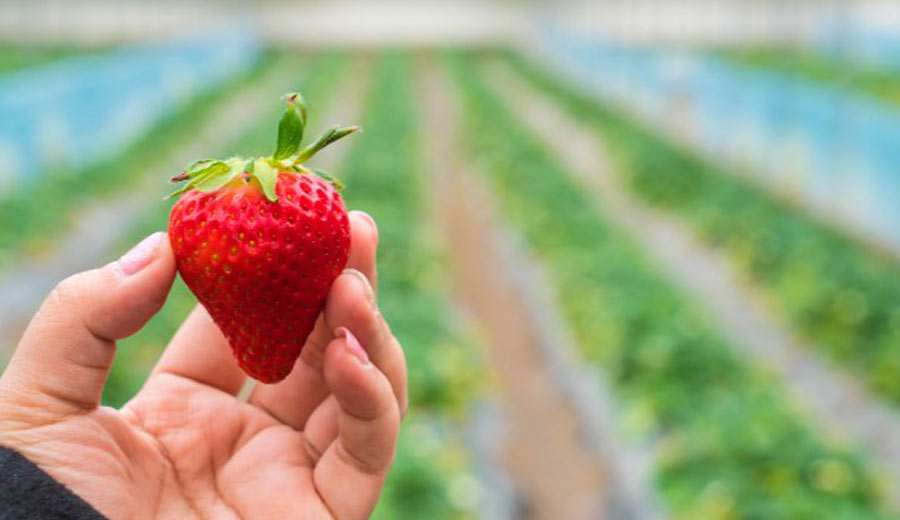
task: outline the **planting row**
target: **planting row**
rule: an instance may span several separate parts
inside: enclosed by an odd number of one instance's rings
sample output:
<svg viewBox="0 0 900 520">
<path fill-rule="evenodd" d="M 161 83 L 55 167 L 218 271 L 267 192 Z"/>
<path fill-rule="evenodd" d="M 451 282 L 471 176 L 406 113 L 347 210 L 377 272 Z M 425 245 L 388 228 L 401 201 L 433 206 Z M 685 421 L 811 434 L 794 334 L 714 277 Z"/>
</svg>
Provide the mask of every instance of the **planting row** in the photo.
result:
<svg viewBox="0 0 900 520">
<path fill-rule="evenodd" d="M 35 65 L 52 61 L 66 57 L 78 52 L 73 50 L 57 46 L 24 46 L 5 44 L 0 44 L 0 73 L 3 73 L 29 66 Z M 84 49 L 88 52 L 93 49 Z"/>
<path fill-rule="evenodd" d="M 858 373 L 868 385 L 894 404 L 900 404 L 900 282 L 896 261 L 818 222 L 791 205 L 667 141 L 659 135 L 599 103 L 595 98 L 524 61 L 512 60 L 516 68 L 542 90 L 555 99 L 573 116 L 597 129 L 608 142 L 617 165 L 633 192 L 652 204 L 672 211 L 693 226 L 710 244 L 727 251 L 750 280 L 762 288 L 781 314 L 800 332 L 820 346 L 835 361 Z"/>
<path fill-rule="evenodd" d="M 826 84 L 838 86 L 854 91 L 866 94 L 891 103 L 900 104 L 900 72 L 858 63 L 852 60 L 828 55 L 812 50 L 777 48 L 745 48 L 741 49 L 721 51 L 720 54 L 736 63 L 749 67 L 777 71 L 800 76 Z"/>
<path fill-rule="evenodd" d="M 548 150 L 526 131 L 497 93 L 490 90 L 478 76 L 478 69 L 463 57 L 455 57 L 450 63 L 464 100 L 468 150 L 492 182 L 503 210 L 547 268 L 563 312 L 573 330 L 585 358 L 604 367 L 627 408 L 625 427 L 636 433 L 657 438 L 659 450 L 657 481 L 668 508 L 679 518 L 884 518 L 878 488 L 857 457 L 846 450 L 826 443 L 801 420 L 778 384 L 740 357 L 705 320 L 704 315 L 672 287 L 628 238 L 608 225 L 592 202 Z"/>
<path fill-rule="evenodd" d="M 439 244 L 430 225 L 422 168 L 419 114 L 415 111 L 411 60 L 405 55 L 388 55 L 382 59 L 363 119 L 365 133 L 347 157 L 341 178 L 347 186 L 344 194 L 349 208 L 362 208 L 374 217 L 379 227 L 379 307 L 406 351 L 409 368 L 411 408 L 400 439 L 400 450 L 375 518 L 457 518 L 471 503 L 464 492 L 470 479 L 462 472 L 466 461 L 453 434 L 453 419 L 465 411 L 464 407 L 471 399 L 480 379 L 475 356 L 465 339 L 445 298 L 447 283 L 437 249 Z"/>
<path fill-rule="evenodd" d="M 579 81 L 604 101 L 627 109 L 642 120 L 674 134 L 703 156 L 745 174 L 774 192 L 790 194 L 791 198 L 818 214 L 837 219 L 862 234 L 900 251 L 900 210 L 894 202 L 900 195 L 900 178 L 893 174 L 900 155 L 900 112 L 871 96 L 780 71 L 746 67 L 708 53 L 691 53 L 659 46 L 601 43 L 587 35 L 558 30 L 547 34 L 538 44 L 552 66 Z"/>
</svg>

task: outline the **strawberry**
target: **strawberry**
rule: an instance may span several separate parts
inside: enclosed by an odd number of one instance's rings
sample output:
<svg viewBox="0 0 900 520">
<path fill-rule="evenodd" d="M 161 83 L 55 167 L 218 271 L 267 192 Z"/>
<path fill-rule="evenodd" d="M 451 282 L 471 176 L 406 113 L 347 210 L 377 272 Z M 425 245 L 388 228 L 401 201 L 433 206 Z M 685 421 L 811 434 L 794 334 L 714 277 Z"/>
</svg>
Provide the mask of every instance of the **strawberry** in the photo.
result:
<svg viewBox="0 0 900 520">
<path fill-rule="evenodd" d="M 307 169 L 302 163 L 329 144 L 360 129 L 334 127 L 309 146 L 300 148 L 307 117 L 300 94 L 287 95 L 287 109 L 279 124 L 277 148 L 272 157 L 197 161 L 171 180 L 189 182 L 170 196 L 183 194 L 172 209 L 169 221 L 169 234 L 181 277 L 223 332 L 240 366 L 248 375 L 266 384 L 280 381 L 289 374 L 322 309 L 329 287 L 345 267 L 349 249 L 349 224 L 346 208 L 338 191 L 340 184 L 324 172 Z"/>
</svg>

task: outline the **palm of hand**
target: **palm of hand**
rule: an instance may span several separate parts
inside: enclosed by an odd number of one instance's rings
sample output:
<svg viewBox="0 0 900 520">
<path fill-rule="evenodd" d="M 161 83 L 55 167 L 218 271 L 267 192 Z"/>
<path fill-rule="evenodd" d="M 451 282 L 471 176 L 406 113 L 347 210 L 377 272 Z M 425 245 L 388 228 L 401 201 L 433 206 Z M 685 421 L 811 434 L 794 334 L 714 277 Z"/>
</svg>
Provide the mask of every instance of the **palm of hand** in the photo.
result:
<svg viewBox="0 0 900 520">
<path fill-rule="evenodd" d="M 161 306 L 175 276 L 174 258 L 167 240 L 160 242 L 154 258 L 136 274 L 123 274 L 115 264 L 76 275 L 60 284 L 32 320 L 0 381 L 0 445 L 15 449 L 109 518 L 367 518 L 376 504 L 394 454 L 400 419 L 407 403 L 405 356 L 374 304 L 376 230 L 370 217 L 351 212 L 351 246 L 348 270 L 333 283 L 320 319 L 289 377 L 275 385 L 257 385 L 246 403 L 236 397 L 247 379 L 231 355 L 227 342 L 204 309 L 198 306 L 172 340 L 141 392 L 120 411 L 98 405 L 115 353 L 115 340 L 136 333 Z"/>
<path fill-rule="evenodd" d="M 310 518 L 326 518 L 332 516 L 317 490 L 313 454 L 309 453 L 303 433 L 280 422 L 264 411 L 215 388 L 169 374 L 160 374 L 151 379 L 139 395 L 122 410 L 103 408 L 33 431 L 34 440 L 55 439 L 55 443 L 41 443 L 40 460 L 66 470 L 58 477 L 68 481 L 79 481 L 82 497 L 112 518 L 184 518 L 194 516 L 206 518 L 288 518 L 301 511 Z M 336 424 L 320 426 L 337 428 Z"/>
</svg>

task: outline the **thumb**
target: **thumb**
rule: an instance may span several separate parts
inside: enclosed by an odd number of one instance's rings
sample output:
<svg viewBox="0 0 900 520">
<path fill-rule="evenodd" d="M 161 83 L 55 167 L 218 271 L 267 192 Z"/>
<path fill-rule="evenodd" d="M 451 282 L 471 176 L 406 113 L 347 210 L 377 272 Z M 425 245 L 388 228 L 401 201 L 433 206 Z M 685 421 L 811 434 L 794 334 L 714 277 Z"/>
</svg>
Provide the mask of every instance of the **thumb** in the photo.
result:
<svg viewBox="0 0 900 520">
<path fill-rule="evenodd" d="M 0 389 L 9 390 L 33 400 L 55 412 L 70 413 L 74 411 L 93 409 L 99 405 L 101 393 L 115 355 L 115 341 L 134 334 L 162 307 L 174 280 L 175 263 L 171 247 L 164 233 L 158 232 L 147 237 L 118 260 L 103 267 L 74 275 L 59 283 L 44 302 L 28 326 L 5 373 L 0 381 Z"/>
</svg>

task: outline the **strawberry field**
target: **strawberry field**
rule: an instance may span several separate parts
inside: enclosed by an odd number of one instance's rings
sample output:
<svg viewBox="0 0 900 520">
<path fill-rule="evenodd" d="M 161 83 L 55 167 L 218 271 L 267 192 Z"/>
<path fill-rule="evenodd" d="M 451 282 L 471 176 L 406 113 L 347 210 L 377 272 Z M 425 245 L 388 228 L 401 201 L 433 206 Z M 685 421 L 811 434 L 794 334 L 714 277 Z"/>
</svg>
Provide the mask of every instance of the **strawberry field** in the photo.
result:
<svg viewBox="0 0 900 520">
<path fill-rule="evenodd" d="M 410 400 L 394 463 L 373 518 L 569 518 L 730 520 L 839 518 L 849 520 L 896 518 L 900 511 L 900 211 L 896 211 L 894 113 L 900 94 L 900 69 L 882 60 L 848 68 L 846 58 L 819 48 L 709 45 L 670 49 L 590 38 L 546 21 L 529 44 L 297 46 L 240 31 L 228 53 L 191 39 L 159 46 L 131 43 L 84 46 L 0 44 L 0 216 L 0 361 L 7 362 L 30 317 L 59 278 L 112 261 L 142 238 L 169 225 L 168 180 L 197 157 L 259 156 L 271 153 L 284 92 L 303 92 L 311 136 L 336 123 L 358 123 L 365 129 L 310 161 L 339 178 L 347 208 L 365 210 L 378 225 L 377 305 L 407 355 Z M 162 308 L 141 331 L 119 342 L 102 403 L 118 408 L 135 396 L 197 299 L 179 277 Z M 41 97 L 23 95 L 33 80 L 73 70 L 114 71 L 117 53 L 158 72 L 117 77 L 124 91 L 153 77 L 161 86 L 117 98 L 84 100 L 85 113 L 43 114 Z M 90 134 L 105 145 L 80 155 L 53 143 Z M 134 116 L 100 118 L 80 127 L 74 121 L 107 111 Z M 784 84 L 802 107 L 776 99 Z M 191 80 L 184 71 L 202 62 L 209 69 Z M 842 109 L 812 107 L 814 97 Z M 723 95 L 746 79 L 743 91 Z"/>
<path fill-rule="evenodd" d="M 832 84 L 868 94 L 891 103 L 900 102 L 900 75 L 895 71 L 881 67 L 856 63 L 851 60 L 823 56 L 819 53 L 806 51 L 801 49 L 757 47 L 748 49 L 728 50 L 722 55 L 742 65 L 767 70 L 777 70 L 799 75 L 828 84 Z"/>
</svg>

